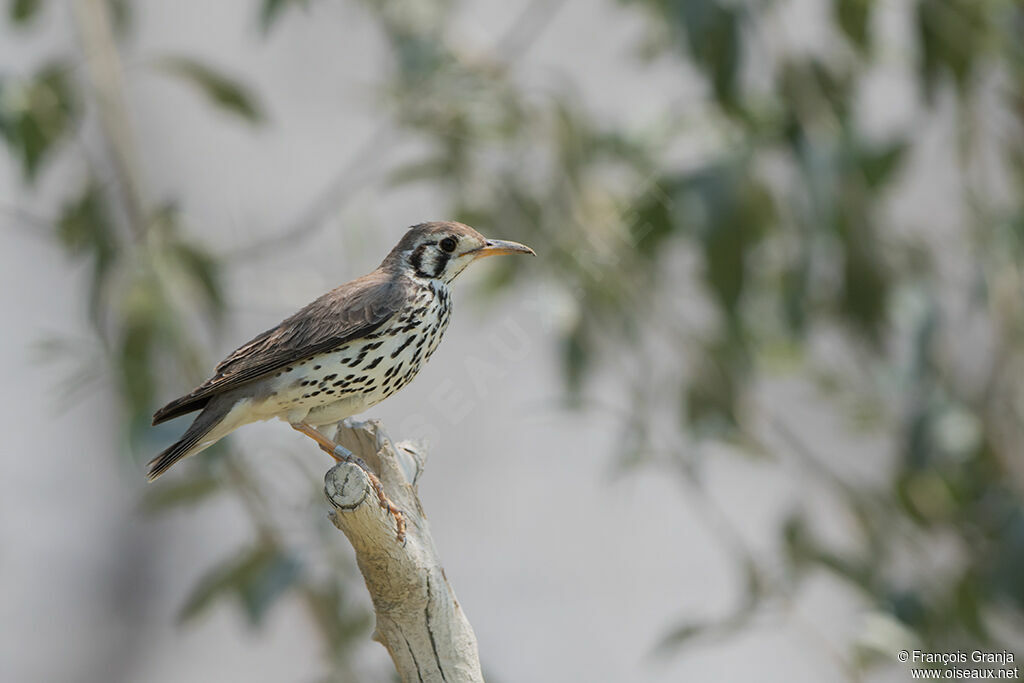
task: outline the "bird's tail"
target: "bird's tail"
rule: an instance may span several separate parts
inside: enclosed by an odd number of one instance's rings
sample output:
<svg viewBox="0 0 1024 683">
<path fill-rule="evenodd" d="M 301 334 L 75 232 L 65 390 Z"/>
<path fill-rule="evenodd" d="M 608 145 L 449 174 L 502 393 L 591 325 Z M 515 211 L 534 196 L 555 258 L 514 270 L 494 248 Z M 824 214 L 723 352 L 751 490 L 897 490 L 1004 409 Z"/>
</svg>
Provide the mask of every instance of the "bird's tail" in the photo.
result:
<svg viewBox="0 0 1024 683">
<path fill-rule="evenodd" d="M 149 461 L 148 480 L 153 481 L 181 459 L 200 452 L 228 434 L 241 424 L 234 413 L 239 405 L 234 402 L 227 403 L 215 400 L 210 402 L 194 420 L 181 439 Z"/>
</svg>

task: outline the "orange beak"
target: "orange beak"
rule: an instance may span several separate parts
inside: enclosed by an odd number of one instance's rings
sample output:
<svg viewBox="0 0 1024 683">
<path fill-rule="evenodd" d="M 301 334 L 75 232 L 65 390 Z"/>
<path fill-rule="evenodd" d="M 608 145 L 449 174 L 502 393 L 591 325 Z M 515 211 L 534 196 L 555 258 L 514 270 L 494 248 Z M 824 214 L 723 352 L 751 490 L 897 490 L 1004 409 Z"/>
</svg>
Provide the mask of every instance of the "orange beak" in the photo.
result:
<svg viewBox="0 0 1024 683">
<path fill-rule="evenodd" d="M 523 254 L 536 255 L 534 251 L 529 247 L 516 242 L 500 240 L 488 240 L 484 246 L 469 252 L 473 256 L 474 260 L 479 258 L 498 255 L 515 254 Z"/>
</svg>

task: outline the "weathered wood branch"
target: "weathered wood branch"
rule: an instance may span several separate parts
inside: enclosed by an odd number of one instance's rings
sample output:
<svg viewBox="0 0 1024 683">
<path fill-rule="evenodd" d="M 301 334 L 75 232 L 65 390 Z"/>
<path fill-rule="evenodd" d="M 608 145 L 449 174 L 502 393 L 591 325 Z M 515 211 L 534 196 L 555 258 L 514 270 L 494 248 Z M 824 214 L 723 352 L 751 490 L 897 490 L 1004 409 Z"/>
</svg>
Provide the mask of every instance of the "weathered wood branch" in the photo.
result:
<svg viewBox="0 0 1024 683">
<path fill-rule="evenodd" d="M 331 515 L 332 522 L 346 535 L 355 550 L 357 562 L 371 596 L 376 614 L 375 638 L 387 648 L 403 681 L 429 683 L 482 682 L 476 639 L 441 566 L 415 486 L 425 461 L 418 446 L 405 442 L 393 445 L 376 421 L 358 422 L 347 420 L 337 426 L 333 439 L 362 459 L 379 478 L 388 497 L 403 512 L 407 527 L 404 543 L 397 539 L 395 518 L 381 507 L 367 475 L 357 464 L 339 463 L 325 475 L 325 493 L 334 510 Z"/>
</svg>

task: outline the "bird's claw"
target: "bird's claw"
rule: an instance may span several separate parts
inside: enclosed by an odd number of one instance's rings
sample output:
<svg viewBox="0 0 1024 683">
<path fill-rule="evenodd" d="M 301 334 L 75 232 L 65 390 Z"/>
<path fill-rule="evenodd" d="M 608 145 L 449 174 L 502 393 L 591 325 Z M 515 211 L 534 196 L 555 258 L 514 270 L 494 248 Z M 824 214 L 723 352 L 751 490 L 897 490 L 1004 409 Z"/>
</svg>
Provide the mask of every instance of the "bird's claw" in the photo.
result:
<svg viewBox="0 0 1024 683">
<path fill-rule="evenodd" d="M 330 440 L 313 427 L 304 423 L 293 423 L 292 427 L 315 440 L 322 449 L 333 457 L 339 462 L 346 462 L 354 464 L 364 471 L 376 494 L 380 505 L 386 511 L 395 519 L 397 540 L 404 545 L 406 536 L 406 525 L 403 514 L 400 509 L 395 506 L 385 493 L 381 482 L 379 478 L 364 461 L 347 448 Z"/>
<path fill-rule="evenodd" d="M 380 507 L 388 513 L 394 518 L 396 526 L 396 540 L 404 545 L 406 533 L 406 525 L 402 511 L 394 504 L 386 494 L 378 477 L 373 473 L 368 471 L 367 474 L 377 496 Z"/>
<path fill-rule="evenodd" d="M 386 511 L 392 515 L 396 523 L 396 540 L 404 546 L 406 538 L 406 524 L 404 518 L 404 514 L 396 507 L 388 501 L 386 502 L 382 502 L 382 506 Z"/>
<path fill-rule="evenodd" d="M 352 462 L 364 470 L 377 496 L 379 505 L 394 518 L 396 525 L 396 536 L 398 541 L 404 545 L 406 536 L 406 526 L 404 515 L 398 507 L 393 504 L 384 491 L 381 481 L 363 460 L 354 455 L 352 451 L 340 445 L 335 445 L 333 453 L 340 461 Z"/>
</svg>

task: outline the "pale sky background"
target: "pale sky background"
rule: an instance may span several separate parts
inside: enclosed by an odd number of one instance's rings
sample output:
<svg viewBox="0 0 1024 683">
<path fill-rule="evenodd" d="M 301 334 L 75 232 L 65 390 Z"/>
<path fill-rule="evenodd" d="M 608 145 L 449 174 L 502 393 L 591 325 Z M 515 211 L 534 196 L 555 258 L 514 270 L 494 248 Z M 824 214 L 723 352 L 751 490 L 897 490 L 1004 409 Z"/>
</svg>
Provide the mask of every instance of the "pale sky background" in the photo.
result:
<svg viewBox="0 0 1024 683">
<path fill-rule="evenodd" d="M 562 388 L 555 346 L 560 307 L 540 283 L 500 298 L 486 311 L 470 294 L 481 273 L 467 272 L 456 285 L 456 312 L 444 343 L 414 383 L 366 416 L 380 418 L 394 439 L 430 437 L 430 459 L 419 490 L 450 580 L 477 634 L 484 667 L 494 681 L 652 683 L 747 680 L 801 682 L 839 680 L 837 659 L 866 624 L 860 599 L 829 577 L 813 578 L 791 604 L 768 612 L 738 638 L 693 647 L 672 658 L 653 657 L 654 644 L 678 621 L 726 613 L 736 595 L 736 570 L 682 487 L 654 469 L 616 476 L 610 448 L 616 428 L 608 416 L 569 414 L 556 406 Z M 176 627 L 175 614 L 196 578 L 248 540 L 251 528 L 229 496 L 152 521 L 137 510 L 144 472 L 119 458 L 110 383 L 102 380 L 64 406 L 57 392 L 68 366 L 35 363 L 32 345 L 55 333 L 86 339 L 88 332 L 79 301 L 87 273 L 26 227 L 3 215 L 0 303 L 6 321 L 0 349 L 0 681 L 313 681 L 324 673 L 316 636 L 297 603 L 279 603 L 261 631 L 250 630 L 236 607 L 224 601 L 187 628 Z M 290 12 L 265 40 L 258 32 L 256 2 L 133 2 L 138 29 L 124 56 L 145 186 L 152 198 L 178 198 L 188 222 L 218 254 L 276 232 L 297 218 L 375 127 L 374 87 L 385 72 L 381 39 L 356 3 L 313 2 L 309 13 Z M 328 289 L 373 268 L 410 223 L 442 218 L 439 198 L 423 187 L 395 192 L 368 168 L 369 182 L 313 236 L 290 248 L 230 270 L 230 328 L 209 355 L 217 358 Z M 639 126 L 671 102 L 700 96 L 698 84 L 672 65 L 645 66 L 632 60 L 644 24 L 615 3 L 571 0 L 515 67 L 524 82 L 539 86 L 571 81 L 589 106 L 608 119 Z M 793 500 L 810 495 L 798 470 L 724 456 L 709 466 L 710 491 L 753 549 L 764 551 L 771 530 Z M 146 68 L 150 60 L 169 53 L 191 55 L 241 77 L 263 97 L 270 125 L 250 130 L 212 109 L 184 85 Z M 800 385 L 779 383 L 770 396 L 826 454 L 865 477 L 885 458 L 884 444 L 836 438 L 841 426 Z M 282 423 L 248 426 L 237 436 L 251 466 L 265 479 L 285 472 L 279 504 L 299 517 L 327 514 L 291 488 L 280 451 L 324 459 Z M 45 52 L 74 40 L 64 3 L 52 3 L 31 38 L 0 31 L 0 68 L 23 73 Z M 454 30 L 484 50 L 509 25 L 523 2 L 468 1 Z M 880 130 L 899 122 L 909 103 L 898 67 L 863 96 Z M 61 190 L 61 172 L 50 174 L 39 197 L 25 197 L 12 160 L 0 154 L 0 202 L 31 209 Z M 813 49 L 824 3 L 796 2 L 780 23 L 792 39 Z M 390 665 L 383 647 L 368 640 L 358 651 L 367 680 L 385 680 Z M 145 604 L 124 604 L 115 597 L 128 581 L 152 597 Z M 897 40 L 906 18 L 888 11 L 885 25 Z M 905 680 L 906 673 L 895 667 L 870 680 Z M 454 395 L 458 421 L 438 394 Z M 913 193 L 899 210 L 914 216 Z M 920 132 L 941 142 L 943 130 Z M 936 169 L 931 192 L 945 182 Z"/>
</svg>

